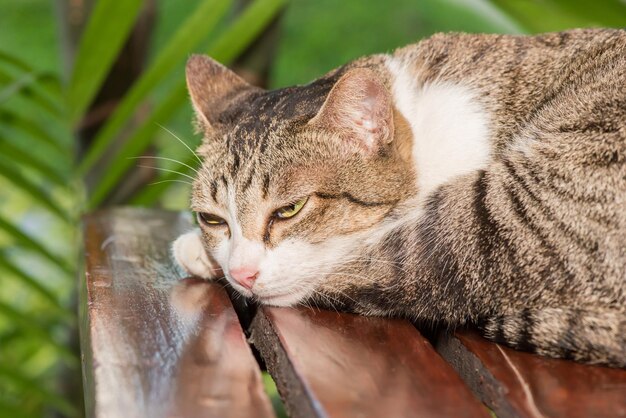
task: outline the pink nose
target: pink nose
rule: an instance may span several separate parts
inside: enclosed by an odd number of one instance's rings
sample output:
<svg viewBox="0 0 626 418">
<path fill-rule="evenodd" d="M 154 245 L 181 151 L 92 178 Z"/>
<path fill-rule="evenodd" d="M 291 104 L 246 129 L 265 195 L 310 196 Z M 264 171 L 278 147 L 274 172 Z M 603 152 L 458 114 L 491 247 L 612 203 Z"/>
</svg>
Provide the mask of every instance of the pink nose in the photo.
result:
<svg viewBox="0 0 626 418">
<path fill-rule="evenodd" d="M 242 286 L 248 289 L 252 288 L 259 272 L 256 269 L 247 267 L 243 267 L 230 270 L 230 276 L 238 283 Z"/>
</svg>

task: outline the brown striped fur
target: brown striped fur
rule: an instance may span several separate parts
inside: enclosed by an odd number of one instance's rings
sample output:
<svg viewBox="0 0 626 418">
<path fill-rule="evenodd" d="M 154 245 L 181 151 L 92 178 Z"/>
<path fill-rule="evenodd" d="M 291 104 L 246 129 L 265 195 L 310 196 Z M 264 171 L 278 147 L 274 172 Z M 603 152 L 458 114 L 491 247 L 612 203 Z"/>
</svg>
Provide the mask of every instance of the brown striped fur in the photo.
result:
<svg viewBox="0 0 626 418">
<path fill-rule="evenodd" d="M 458 83 L 470 87 L 490 118 L 491 159 L 486 167 L 455 178 L 420 199 L 414 180 L 421 175 L 408 150 L 413 140 L 407 121 L 393 108 L 393 136 L 368 153 L 342 139 L 341 131 L 311 124 L 341 76 L 362 68 L 374 74 L 385 89 L 391 90 L 391 77 L 383 55 L 361 58 L 307 85 L 267 92 L 241 83 L 226 69 L 205 59 L 193 58 L 188 67 L 188 80 L 205 140 L 199 151 L 205 160 L 193 190 L 192 210 L 205 211 L 226 204 L 228 187 L 233 188 L 244 236 L 270 248 L 289 238 L 318 244 L 337 236 L 356 237 L 350 256 L 322 278 L 306 302 L 372 315 L 397 316 L 455 326 L 469 322 L 480 324 L 488 338 L 522 349 L 546 355 L 626 368 L 626 31 L 614 30 L 576 30 L 535 36 L 440 34 L 396 51 L 393 56 L 407 64 L 418 86 L 436 82 Z M 267 213 L 303 195 L 311 196 L 302 213 L 289 222 L 273 222 Z M 204 244 L 209 254 L 228 233 L 228 228 L 219 231 L 204 227 Z M 362 238 L 382 224 L 389 225 L 373 243 Z"/>
</svg>

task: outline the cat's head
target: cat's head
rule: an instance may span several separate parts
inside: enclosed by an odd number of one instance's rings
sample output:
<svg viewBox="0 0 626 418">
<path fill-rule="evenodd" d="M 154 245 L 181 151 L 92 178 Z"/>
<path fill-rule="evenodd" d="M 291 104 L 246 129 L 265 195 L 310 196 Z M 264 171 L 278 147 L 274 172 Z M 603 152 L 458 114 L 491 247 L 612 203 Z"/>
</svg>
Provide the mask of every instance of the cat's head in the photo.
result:
<svg viewBox="0 0 626 418">
<path fill-rule="evenodd" d="M 197 213 L 205 247 L 222 268 L 229 282 L 243 295 L 256 297 L 260 302 L 277 305 L 291 305 L 310 295 L 321 281 L 332 280 L 335 267 L 350 258 L 368 236 L 374 233 L 399 204 L 413 194 L 413 175 L 406 135 L 407 127 L 395 110 L 383 75 L 366 67 L 364 62 L 341 68 L 307 85 L 267 91 L 251 86 L 231 71 L 206 56 L 192 56 L 187 65 L 187 82 L 198 125 L 205 138 L 198 150 L 203 162 L 193 186 L 191 209 Z"/>
</svg>

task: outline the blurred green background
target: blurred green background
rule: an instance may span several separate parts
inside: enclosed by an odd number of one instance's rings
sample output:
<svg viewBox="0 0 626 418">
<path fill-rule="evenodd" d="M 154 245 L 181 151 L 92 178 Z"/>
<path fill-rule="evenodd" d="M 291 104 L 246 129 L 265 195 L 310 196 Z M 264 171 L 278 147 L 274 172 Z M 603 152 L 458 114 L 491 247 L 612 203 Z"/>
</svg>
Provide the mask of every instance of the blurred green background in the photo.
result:
<svg viewBox="0 0 626 418">
<path fill-rule="evenodd" d="M 439 31 L 530 33 L 594 26 L 626 27 L 626 3 L 619 0 L 407 0 L 386 1 L 344 0 L 0 0 L 0 251 L 0 415 L 14 417 L 81 416 L 80 367 L 76 333 L 76 282 L 80 265 L 80 214 L 103 206 L 125 204 L 186 209 L 189 169 L 177 161 L 193 166 L 193 157 L 181 141 L 194 148 L 200 140 L 191 129 L 191 111 L 184 88 L 184 62 L 191 52 L 205 52 L 230 65 L 253 82 L 270 88 L 306 82 L 353 58 L 369 53 L 389 51 Z M 136 159 L 144 154 L 152 158 Z"/>
</svg>

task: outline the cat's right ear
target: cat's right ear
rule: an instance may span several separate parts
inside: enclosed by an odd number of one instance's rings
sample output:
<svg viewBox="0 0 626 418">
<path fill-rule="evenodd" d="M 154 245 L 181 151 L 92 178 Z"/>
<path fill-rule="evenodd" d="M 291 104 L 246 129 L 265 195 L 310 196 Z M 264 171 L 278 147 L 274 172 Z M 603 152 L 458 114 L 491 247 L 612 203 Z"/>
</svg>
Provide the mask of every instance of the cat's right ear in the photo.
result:
<svg viewBox="0 0 626 418">
<path fill-rule="evenodd" d="M 232 98 L 242 91 L 254 88 L 231 70 L 206 55 L 192 55 L 186 63 L 186 81 L 192 104 L 199 122 L 207 129 L 211 128 L 215 123 L 220 113 Z"/>
<path fill-rule="evenodd" d="M 317 115 L 309 121 L 310 125 L 319 127 L 335 132 L 344 142 L 368 155 L 374 154 L 381 148 L 393 140 L 394 130 L 393 113 L 390 94 L 374 72 L 366 68 L 356 68 L 347 71 L 333 87 Z"/>
</svg>

